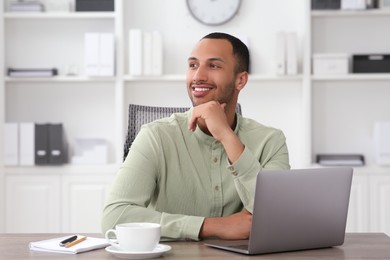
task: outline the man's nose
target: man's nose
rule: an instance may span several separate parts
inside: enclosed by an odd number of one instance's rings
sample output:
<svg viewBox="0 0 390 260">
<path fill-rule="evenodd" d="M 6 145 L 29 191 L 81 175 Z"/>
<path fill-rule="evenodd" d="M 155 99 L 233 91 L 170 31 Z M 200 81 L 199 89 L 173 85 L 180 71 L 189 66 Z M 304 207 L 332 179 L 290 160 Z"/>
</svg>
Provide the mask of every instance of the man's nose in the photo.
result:
<svg viewBox="0 0 390 260">
<path fill-rule="evenodd" d="M 207 69 L 203 66 L 199 66 L 193 75 L 193 79 L 191 79 L 195 82 L 199 82 L 206 81 L 208 80 L 208 76 Z"/>
</svg>

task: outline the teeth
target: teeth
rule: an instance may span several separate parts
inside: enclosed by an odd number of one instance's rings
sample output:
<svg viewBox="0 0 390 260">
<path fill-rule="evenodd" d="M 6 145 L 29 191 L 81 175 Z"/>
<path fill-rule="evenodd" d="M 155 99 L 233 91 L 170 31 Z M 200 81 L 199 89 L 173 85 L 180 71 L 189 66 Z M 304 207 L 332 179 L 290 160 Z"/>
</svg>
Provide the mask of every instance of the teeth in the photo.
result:
<svg viewBox="0 0 390 260">
<path fill-rule="evenodd" d="M 195 91 L 200 92 L 208 91 L 210 89 L 208 88 L 194 88 Z"/>
</svg>

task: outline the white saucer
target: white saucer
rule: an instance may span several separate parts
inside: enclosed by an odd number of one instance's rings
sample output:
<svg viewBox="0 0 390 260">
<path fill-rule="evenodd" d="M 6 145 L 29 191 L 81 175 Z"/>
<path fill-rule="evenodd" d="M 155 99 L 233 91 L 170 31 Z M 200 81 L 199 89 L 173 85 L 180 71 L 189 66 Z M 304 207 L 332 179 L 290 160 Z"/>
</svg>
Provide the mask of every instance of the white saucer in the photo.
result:
<svg viewBox="0 0 390 260">
<path fill-rule="evenodd" d="M 135 252 L 123 251 L 112 246 L 109 246 L 104 249 L 108 252 L 111 253 L 117 257 L 125 259 L 145 259 L 156 258 L 162 255 L 162 254 L 171 250 L 171 246 L 168 245 L 158 244 L 154 250 L 153 251 L 145 252 Z"/>
</svg>

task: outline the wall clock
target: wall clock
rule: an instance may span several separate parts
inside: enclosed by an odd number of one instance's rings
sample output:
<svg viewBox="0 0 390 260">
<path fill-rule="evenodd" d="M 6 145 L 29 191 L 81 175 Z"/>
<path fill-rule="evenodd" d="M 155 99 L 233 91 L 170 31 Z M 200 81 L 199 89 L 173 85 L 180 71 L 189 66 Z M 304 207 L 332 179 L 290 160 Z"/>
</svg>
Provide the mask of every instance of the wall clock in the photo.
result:
<svg viewBox="0 0 390 260">
<path fill-rule="evenodd" d="M 231 20 L 237 13 L 240 7 L 241 0 L 186 0 L 187 6 L 192 16 L 197 20 L 202 23 L 206 25 L 220 25 L 225 23 Z"/>
</svg>

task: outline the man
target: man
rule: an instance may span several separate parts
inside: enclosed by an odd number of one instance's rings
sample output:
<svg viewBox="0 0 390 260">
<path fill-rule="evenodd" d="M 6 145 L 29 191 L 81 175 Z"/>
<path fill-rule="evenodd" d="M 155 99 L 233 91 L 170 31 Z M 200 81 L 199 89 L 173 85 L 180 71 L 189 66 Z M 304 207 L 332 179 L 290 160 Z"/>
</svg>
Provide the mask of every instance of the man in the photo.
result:
<svg viewBox="0 0 390 260">
<path fill-rule="evenodd" d="M 264 126 L 250 119 L 244 118 L 235 113 L 239 93 L 245 86 L 248 80 L 249 52 L 246 46 L 238 39 L 225 33 L 211 33 L 200 40 L 195 46 L 188 60 L 187 85 L 188 93 L 194 107 L 185 113 L 177 113 L 168 118 L 153 122 L 142 127 L 113 183 L 103 214 L 103 231 L 112 228 L 118 223 L 133 222 L 154 222 L 162 224 L 162 239 L 167 240 L 189 239 L 196 240 L 211 237 L 226 239 L 245 239 L 249 237 L 255 187 L 255 180 L 258 172 L 263 169 L 289 169 L 288 153 L 284 135 L 280 130 Z"/>
</svg>

